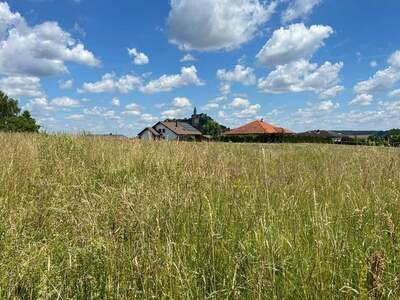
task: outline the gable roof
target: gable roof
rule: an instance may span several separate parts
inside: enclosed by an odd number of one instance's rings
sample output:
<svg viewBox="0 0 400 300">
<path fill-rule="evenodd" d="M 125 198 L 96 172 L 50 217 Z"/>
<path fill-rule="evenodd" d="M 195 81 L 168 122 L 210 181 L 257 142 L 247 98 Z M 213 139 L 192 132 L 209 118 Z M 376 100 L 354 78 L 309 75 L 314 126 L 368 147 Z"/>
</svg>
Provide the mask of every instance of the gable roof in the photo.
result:
<svg viewBox="0 0 400 300">
<path fill-rule="evenodd" d="M 202 135 L 202 133 L 198 130 L 189 124 L 184 122 L 166 121 L 164 122 L 160 122 L 156 124 L 153 128 L 155 128 L 158 124 L 162 124 L 163 125 L 169 129 L 177 135 L 181 136 L 185 136 Z"/>
<path fill-rule="evenodd" d="M 155 130 L 155 129 L 151 127 L 148 127 L 146 128 L 139 133 L 138 136 L 140 136 L 147 130 L 149 130 L 153 135 L 157 137 L 161 135 Z"/>
<path fill-rule="evenodd" d="M 255 134 L 253 135 L 262 134 L 266 134 L 287 133 L 292 133 L 290 130 L 272 125 L 265 122 L 261 120 L 257 120 L 240 127 L 232 130 L 223 134 L 228 135 L 250 135 Z"/>
</svg>

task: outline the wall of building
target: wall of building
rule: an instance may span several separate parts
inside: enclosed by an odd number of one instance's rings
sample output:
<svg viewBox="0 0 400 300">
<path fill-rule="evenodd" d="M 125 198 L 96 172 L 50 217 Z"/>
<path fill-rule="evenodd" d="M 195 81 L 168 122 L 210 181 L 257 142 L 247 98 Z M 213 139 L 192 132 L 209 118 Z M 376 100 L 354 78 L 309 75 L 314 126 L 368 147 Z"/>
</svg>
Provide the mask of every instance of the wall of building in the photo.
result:
<svg viewBox="0 0 400 300">
<path fill-rule="evenodd" d="M 140 136 L 140 139 L 145 140 L 154 140 L 154 137 L 150 130 L 146 129 Z"/>
<path fill-rule="evenodd" d="M 161 134 L 166 140 L 178 140 L 178 136 L 173 132 L 165 126 L 162 124 L 158 124 L 155 128 L 155 130 Z M 164 132 L 160 133 L 160 129 L 165 129 L 165 134 Z"/>
</svg>

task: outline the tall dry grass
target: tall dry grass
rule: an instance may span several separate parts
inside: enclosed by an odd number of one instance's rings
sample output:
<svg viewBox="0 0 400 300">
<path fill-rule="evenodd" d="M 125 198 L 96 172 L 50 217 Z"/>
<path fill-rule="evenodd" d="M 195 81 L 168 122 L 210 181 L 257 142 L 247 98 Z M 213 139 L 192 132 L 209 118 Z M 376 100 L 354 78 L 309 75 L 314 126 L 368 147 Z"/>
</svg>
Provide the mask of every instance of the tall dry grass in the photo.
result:
<svg viewBox="0 0 400 300">
<path fill-rule="evenodd" d="M 0 299 L 142 299 L 335 299 L 367 297 L 398 298 L 400 268 L 397 235 L 400 213 L 400 149 L 352 147 L 325 145 L 256 145 L 173 143 L 148 143 L 65 136 L 16 135 L 0 134 Z M 379 284 L 379 293 L 370 287 L 371 277 Z M 372 260 L 374 253 L 380 253 L 382 258 Z"/>
</svg>

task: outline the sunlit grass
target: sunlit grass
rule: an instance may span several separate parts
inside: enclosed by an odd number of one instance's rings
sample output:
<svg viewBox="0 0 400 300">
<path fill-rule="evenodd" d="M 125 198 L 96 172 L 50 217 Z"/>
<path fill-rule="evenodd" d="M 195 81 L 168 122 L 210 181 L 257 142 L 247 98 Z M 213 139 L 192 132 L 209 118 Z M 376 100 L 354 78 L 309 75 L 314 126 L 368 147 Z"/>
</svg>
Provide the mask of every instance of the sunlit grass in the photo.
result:
<svg viewBox="0 0 400 300">
<path fill-rule="evenodd" d="M 202 143 L 150 143 L 64 136 L 16 135 L 0 134 L 0 298 L 45 299 L 128 299 L 137 298 L 194 299 L 211 298 L 226 299 L 338 299 L 363 297 L 367 293 L 383 298 L 399 298 L 400 270 L 397 236 L 400 212 L 400 149 L 325 145 L 249 145 Z M 371 254 L 383 255 L 384 269 L 381 286 L 372 291 L 369 283 Z"/>
</svg>

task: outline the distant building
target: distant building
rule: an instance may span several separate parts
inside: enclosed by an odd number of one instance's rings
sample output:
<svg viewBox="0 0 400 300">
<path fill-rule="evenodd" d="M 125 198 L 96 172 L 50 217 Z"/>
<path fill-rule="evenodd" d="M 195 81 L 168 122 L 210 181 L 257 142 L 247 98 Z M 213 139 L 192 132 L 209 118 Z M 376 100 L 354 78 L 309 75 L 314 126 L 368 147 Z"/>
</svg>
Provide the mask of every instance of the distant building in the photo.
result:
<svg viewBox="0 0 400 300">
<path fill-rule="evenodd" d="M 298 133 L 297 136 L 304 137 L 324 138 L 328 139 L 332 139 L 333 142 L 341 142 L 344 137 L 346 137 L 342 134 L 337 132 L 332 131 L 320 130 L 312 130 L 314 131 L 309 131 L 301 133 Z"/>
<path fill-rule="evenodd" d="M 147 127 L 138 134 L 138 137 L 143 140 L 158 140 L 162 137 L 161 136 L 155 129 L 151 127 Z"/>
<path fill-rule="evenodd" d="M 238 136 L 255 135 L 278 134 L 292 134 L 293 132 L 288 129 L 275 126 L 267 123 L 262 120 L 257 120 L 235 129 L 229 131 L 224 133 L 223 135 L 230 136 Z"/>
<path fill-rule="evenodd" d="M 138 134 L 138 137 L 143 140 L 157 140 L 161 139 L 173 141 L 175 140 L 180 141 L 202 141 L 207 139 L 203 136 L 201 132 L 189 124 L 184 122 L 172 121 L 165 121 L 163 122 L 159 122 L 152 127 L 146 128 Z"/>
<path fill-rule="evenodd" d="M 350 138 L 357 139 L 366 139 L 371 136 L 377 136 L 381 135 L 385 133 L 384 131 L 364 131 L 348 130 L 338 131 L 334 130 L 336 131 L 330 131 L 343 136 L 346 136 Z"/>
</svg>

